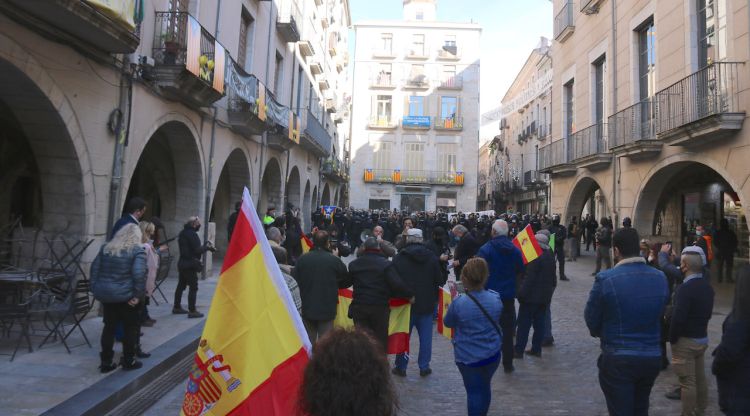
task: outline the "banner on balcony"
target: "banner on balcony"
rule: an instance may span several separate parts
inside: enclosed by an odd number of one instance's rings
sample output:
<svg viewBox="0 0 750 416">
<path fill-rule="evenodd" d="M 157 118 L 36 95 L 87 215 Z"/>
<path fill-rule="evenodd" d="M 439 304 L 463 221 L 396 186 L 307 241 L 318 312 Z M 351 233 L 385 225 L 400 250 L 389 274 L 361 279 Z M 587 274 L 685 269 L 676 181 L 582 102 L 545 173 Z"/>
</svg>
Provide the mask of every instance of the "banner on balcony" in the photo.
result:
<svg viewBox="0 0 750 416">
<path fill-rule="evenodd" d="M 86 0 L 86 2 L 92 5 L 106 15 L 129 28 L 130 30 L 134 30 L 136 25 L 135 22 L 136 0 Z"/>
<path fill-rule="evenodd" d="M 284 128 L 289 128 L 289 108 L 282 105 L 277 102 L 270 94 L 266 94 L 266 106 L 267 116 L 275 123 L 279 125 Z"/>
<path fill-rule="evenodd" d="M 392 174 L 392 179 L 394 183 L 400 183 L 401 181 L 401 172 L 399 169 L 395 169 Z"/>
<path fill-rule="evenodd" d="M 257 112 L 258 118 L 262 121 L 266 121 L 267 117 L 266 94 L 266 90 L 264 85 L 259 82 L 257 83 L 258 90 L 258 97 L 256 101 Z"/>
<path fill-rule="evenodd" d="M 405 116 L 402 121 L 402 126 L 406 128 L 430 128 L 430 116 Z"/>
<path fill-rule="evenodd" d="M 364 176 L 364 182 L 373 182 L 374 180 L 374 174 L 372 169 L 365 169 Z"/>
<path fill-rule="evenodd" d="M 225 84 L 225 69 L 226 55 L 224 47 L 217 41 L 215 41 L 215 47 L 213 74 L 213 80 L 212 85 L 215 90 L 220 93 L 224 94 Z"/>
<path fill-rule="evenodd" d="M 289 122 L 288 135 L 289 139 L 297 144 L 301 143 L 300 142 L 300 119 L 293 111 L 289 111 Z"/>
<path fill-rule="evenodd" d="M 201 33 L 202 29 L 198 21 L 190 15 L 188 15 L 188 19 L 187 30 L 188 28 L 187 39 L 186 69 L 197 77 L 201 77 L 201 37 Z"/>
<path fill-rule="evenodd" d="M 248 74 L 235 62 L 232 60 L 230 65 L 228 65 L 226 82 L 227 88 L 235 96 L 252 105 L 256 112 L 258 108 L 257 104 L 258 90 L 258 86 L 259 82 L 255 76 Z"/>
<path fill-rule="evenodd" d="M 464 173 L 462 172 L 456 172 L 455 183 L 458 185 L 463 185 L 464 183 Z"/>
</svg>

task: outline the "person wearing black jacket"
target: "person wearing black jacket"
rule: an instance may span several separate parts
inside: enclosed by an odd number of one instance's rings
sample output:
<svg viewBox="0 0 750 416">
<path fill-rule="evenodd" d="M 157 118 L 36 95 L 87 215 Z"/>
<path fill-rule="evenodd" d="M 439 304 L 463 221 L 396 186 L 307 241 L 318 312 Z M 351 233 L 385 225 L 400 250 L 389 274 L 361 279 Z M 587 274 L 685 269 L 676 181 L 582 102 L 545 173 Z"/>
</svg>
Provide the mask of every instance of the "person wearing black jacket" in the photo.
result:
<svg viewBox="0 0 750 416">
<path fill-rule="evenodd" d="M 444 276 L 444 280 L 447 280 L 449 273 L 447 267 L 448 261 L 450 257 L 450 250 L 444 237 L 445 235 L 445 230 L 441 227 L 437 226 L 432 229 L 432 238 L 423 244 L 439 259 L 441 272 Z"/>
<path fill-rule="evenodd" d="M 688 247 L 682 252 L 681 263 L 681 269 L 685 277 L 682 285 L 676 290 L 669 337 L 672 348 L 672 365 L 679 379 L 681 389 L 682 415 L 704 414 L 708 404 L 708 392 L 704 367 L 704 355 L 708 345 L 707 326 L 712 314 L 714 297 L 714 292 L 708 280 L 703 277 L 703 260 L 696 247 Z"/>
<path fill-rule="evenodd" d="M 465 226 L 459 224 L 453 227 L 452 232 L 459 240 L 454 252 L 454 257 L 453 264 L 455 276 L 459 278 L 463 267 L 469 259 L 475 256 L 481 247 L 473 236 Z"/>
<path fill-rule="evenodd" d="M 363 254 L 349 264 L 349 275 L 341 286 L 353 286 L 353 298 L 348 314 L 354 321 L 355 326 L 370 330 L 383 348 L 383 354 L 387 353 L 389 317 L 390 313 L 389 301 L 391 297 L 397 297 L 410 298 L 414 295 L 411 289 L 404 283 L 391 262 L 381 255 L 378 240 L 370 236 L 363 244 Z"/>
<path fill-rule="evenodd" d="M 534 332 L 531 349 L 525 352 L 533 356 L 541 357 L 542 345 L 545 334 L 545 322 L 547 306 L 551 301 L 557 282 L 555 270 L 555 258 L 548 244 L 549 240 L 545 234 L 536 234 L 536 238 L 543 251 L 540 257 L 530 262 L 526 267 L 526 272 L 517 295 L 520 304 L 518 318 L 518 327 L 516 333 L 515 358 L 523 358 L 528 339 L 529 331 L 533 323 Z"/>
<path fill-rule="evenodd" d="M 432 373 L 430 366 L 432 349 L 433 313 L 438 300 L 438 288 L 445 284 L 447 277 L 441 272 L 439 261 L 435 254 L 422 244 L 423 239 L 421 230 L 414 228 L 408 230 L 404 248 L 398 252 L 393 262 L 396 269 L 407 285 L 414 291 L 415 301 L 411 308 L 410 323 L 410 333 L 415 326 L 419 335 L 419 348 L 418 363 L 420 371 L 420 376 L 426 376 Z M 405 376 L 409 358 L 407 354 L 399 354 L 396 358 L 393 374 L 401 376 Z"/>
<path fill-rule="evenodd" d="M 201 226 L 201 222 L 199 218 L 194 216 L 190 218 L 178 236 L 179 251 L 180 251 L 178 263 L 179 279 L 175 292 L 172 314 L 187 314 L 189 318 L 199 318 L 205 316 L 196 310 L 196 300 L 198 288 L 198 272 L 202 270 L 203 266 L 201 259 L 202 255 L 207 251 L 215 251 L 210 242 L 202 245 L 198 233 Z M 188 312 L 181 307 L 181 301 L 183 292 L 186 287 L 189 287 L 188 296 Z"/>
<path fill-rule="evenodd" d="M 561 281 L 569 281 L 565 274 L 565 254 L 564 243 L 567 237 L 567 230 L 565 226 L 560 224 L 560 217 L 557 215 L 553 216 L 552 225 L 549 229 L 549 232 L 554 235 L 555 244 L 554 253 L 559 266 L 559 275 Z"/>
<path fill-rule="evenodd" d="M 729 226 L 728 219 L 724 218 L 720 222 L 720 228 L 716 231 L 714 240 L 717 250 L 716 256 L 718 263 L 718 282 L 720 283 L 725 279 L 724 271 L 726 265 L 726 279 L 729 283 L 733 283 L 733 271 L 734 255 L 737 251 L 738 243 L 737 237 L 734 231 Z"/>
</svg>

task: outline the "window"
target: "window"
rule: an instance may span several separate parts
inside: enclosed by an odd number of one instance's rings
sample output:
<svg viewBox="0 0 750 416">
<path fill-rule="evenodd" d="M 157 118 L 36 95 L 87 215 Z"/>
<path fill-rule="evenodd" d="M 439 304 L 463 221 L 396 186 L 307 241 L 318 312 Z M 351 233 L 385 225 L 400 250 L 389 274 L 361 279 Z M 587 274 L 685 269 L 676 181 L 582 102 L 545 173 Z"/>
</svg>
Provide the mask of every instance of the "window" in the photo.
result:
<svg viewBox="0 0 750 416">
<path fill-rule="evenodd" d="M 456 35 L 446 35 L 443 46 L 443 51 L 450 55 L 457 55 L 457 50 Z"/>
<path fill-rule="evenodd" d="M 418 21 L 424 20 L 424 12 L 421 10 L 420 10 L 416 12 L 416 20 L 420 20 Z"/>
<path fill-rule="evenodd" d="M 382 33 L 380 39 L 380 51 L 384 53 L 386 53 L 390 55 L 392 51 L 392 41 L 393 35 L 390 33 Z"/>
<path fill-rule="evenodd" d="M 442 68 L 442 81 L 443 85 L 451 87 L 455 86 L 456 82 L 456 65 L 444 65 Z"/>
<path fill-rule="evenodd" d="M 411 171 L 424 171 L 424 143 L 404 143 L 404 161 L 403 165 L 406 174 Z"/>
<path fill-rule="evenodd" d="M 442 96 L 440 104 L 440 117 L 444 120 L 451 119 L 455 119 L 458 113 L 458 98 L 453 96 Z"/>
<path fill-rule="evenodd" d="M 656 34 L 653 19 L 651 19 L 638 30 L 638 36 L 639 68 L 638 72 L 639 78 L 639 92 L 641 100 L 645 99 L 654 95 L 656 91 L 656 82 L 655 73 L 656 57 L 655 50 Z"/>
<path fill-rule="evenodd" d="M 413 85 L 422 85 L 427 82 L 427 78 L 425 74 L 425 66 L 422 64 L 412 64 L 410 70 L 408 81 L 408 84 Z"/>
<path fill-rule="evenodd" d="M 410 55 L 419 56 L 425 56 L 425 34 L 414 34 L 412 37 L 412 44 L 411 48 Z"/>
<path fill-rule="evenodd" d="M 276 96 L 277 100 L 280 99 L 282 85 L 283 69 L 283 58 L 277 50 L 275 59 L 274 82 L 274 95 Z"/>
<path fill-rule="evenodd" d="M 594 116 L 596 124 L 604 124 L 604 88 L 605 66 L 605 58 L 603 57 L 594 62 L 594 94 L 593 98 L 594 102 Z"/>
<path fill-rule="evenodd" d="M 252 72 L 253 43 L 254 29 L 254 20 L 250 14 L 243 7 L 241 17 L 241 23 L 239 39 L 238 56 L 238 63 L 248 73 Z"/>
<path fill-rule="evenodd" d="M 392 108 L 392 96 L 388 95 L 379 95 L 375 97 L 374 108 L 373 107 L 374 112 L 373 115 L 377 124 L 380 125 L 386 126 L 390 124 Z"/>
<path fill-rule="evenodd" d="M 574 100 L 574 99 L 574 80 L 571 80 L 563 86 L 563 95 L 565 115 L 565 124 L 564 128 L 565 132 L 565 138 L 569 137 L 573 132 L 575 128 Z"/>
<path fill-rule="evenodd" d="M 374 142 L 373 161 L 373 168 L 376 170 L 391 170 L 391 159 L 392 143 L 388 142 Z"/>
<path fill-rule="evenodd" d="M 408 96 L 408 116 L 422 116 L 426 115 L 425 112 L 425 97 L 421 96 Z"/>
<path fill-rule="evenodd" d="M 452 143 L 447 144 L 443 143 L 444 144 L 437 144 L 437 169 L 442 172 L 457 172 L 457 145 Z"/>
<path fill-rule="evenodd" d="M 389 63 L 379 63 L 379 70 L 377 80 L 377 85 L 386 86 L 392 85 L 391 81 L 392 79 L 392 65 Z"/>
<path fill-rule="evenodd" d="M 720 61 L 726 58 L 727 50 L 727 30 L 726 26 L 727 22 L 726 0 L 697 0 L 696 4 L 698 9 L 698 53 L 699 65 L 702 67 L 716 61 Z"/>
</svg>

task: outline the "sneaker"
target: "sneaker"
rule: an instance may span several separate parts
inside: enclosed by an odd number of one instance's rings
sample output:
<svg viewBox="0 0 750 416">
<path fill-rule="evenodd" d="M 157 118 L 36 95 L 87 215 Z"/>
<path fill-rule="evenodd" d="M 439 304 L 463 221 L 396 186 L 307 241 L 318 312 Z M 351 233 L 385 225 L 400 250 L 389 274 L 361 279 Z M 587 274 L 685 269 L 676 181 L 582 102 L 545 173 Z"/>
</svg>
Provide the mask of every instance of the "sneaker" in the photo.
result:
<svg viewBox="0 0 750 416">
<path fill-rule="evenodd" d="M 525 350 L 525 354 L 536 357 L 541 358 L 542 354 L 541 351 L 537 352 L 531 350 L 527 350 L 526 352 Z"/>
<path fill-rule="evenodd" d="M 550 347 L 554 345 L 554 338 L 549 338 L 551 339 L 547 339 L 543 340 L 542 345 L 542 347 Z"/>
<path fill-rule="evenodd" d="M 681 391 L 680 387 L 678 387 L 673 390 L 670 391 L 665 394 L 665 397 L 671 400 L 681 400 Z"/>
<path fill-rule="evenodd" d="M 136 351 L 136 357 L 139 358 L 143 359 L 148 358 L 151 356 L 151 353 L 147 353 L 141 350 L 140 346 Z"/>
<path fill-rule="evenodd" d="M 188 318 L 200 318 L 204 317 L 204 314 L 197 311 L 192 311 L 188 313 Z"/>
<path fill-rule="evenodd" d="M 129 360 L 127 360 L 123 357 L 120 362 L 120 363 L 124 370 L 133 370 L 141 368 L 143 366 L 142 362 L 138 361 L 133 358 Z"/>
<path fill-rule="evenodd" d="M 188 311 L 180 307 L 174 307 L 172 311 L 173 314 L 188 314 Z"/>
<path fill-rule="evenodd" d="M 108 373 L 116 369 L 117 365 L 110 361 L 109 363 L 102 362 L 100 366 L 99 367 L 101 373 L 103 374 Z"/>
<path fill-rule="evenodd" d="M 421 369 L 420 372 L 420 376 L 423 377 L 429 376 L 432 372 L 431 368 L 427 368 L 425 369 Z"/>
<path fill-rule="evenodd" d="M 514 359 L 523 359 L 524 357 L 524 355 L 522 351 L 514 351 Z"/>
<path fill-rule="evenodd" d="M 392 374 L 402 377 L 406 377 L 406 371 L 403 369 L 399 369 L 401 368 L 394 367 L 391 371 Z"/>
</svg>

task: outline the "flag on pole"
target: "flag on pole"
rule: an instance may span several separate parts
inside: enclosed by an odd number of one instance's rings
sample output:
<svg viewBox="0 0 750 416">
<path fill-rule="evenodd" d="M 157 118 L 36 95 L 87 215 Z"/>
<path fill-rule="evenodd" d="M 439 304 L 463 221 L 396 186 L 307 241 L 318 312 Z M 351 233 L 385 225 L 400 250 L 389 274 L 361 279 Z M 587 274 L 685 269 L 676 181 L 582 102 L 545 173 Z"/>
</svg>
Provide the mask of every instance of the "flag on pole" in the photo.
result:
<svg viewBox="0 0 750 416">
<path fill-rule="evenodd" d="M 438 315 L 437 330 L 438 332 L 449 339 L 452 339 L 454 335 L 454 329 L 444 326 L 443 321 L 454 298 L 454 297 L 451 291 L 445 288 L 440 288 L 439 293 Z"/>
<path fill-rule="evenodd" d="M 302 234 L 301 239 L 302 252 L 304 254 L 308 252 L 312 249 L 313 245 L 312 241 L 304 234 Z"/>
<path fill-rule="evenodd" d="M 537 258 L 542 254 L 542 250 L 537 241 L 531 226 L 527 225 L 513 240 L 514 245 L 521 250 L 524 263 L 525 265 Z"/>
<path fill-rule="evenodd" d="M 389 300 L 390 310 L 388 340 L 388 349 L 387 354 L 396 354 L 409 352 L 409 337 L 410 309 L 411 305 L 407 299 L 397 298 L 393 298 Z M 350 289 L 339 289 L 338 294 L 337 314 L 334 322 L 334 326 L 344 328 L 350 328 L 354 326 L 353 320 L 348 317 L 348 311 L 353 299 L 353 291 Z"/>
<path fill-rule="evenodd" d="M 294 414 L 297 392 L 312 348 L 302 322 L 271 249 L 249 193 L 245 188 L 240 212 L 224 262 L 187 384 L 181 414 L 185 416 L 218 415 L 287 415 Z"/>
</svg>

